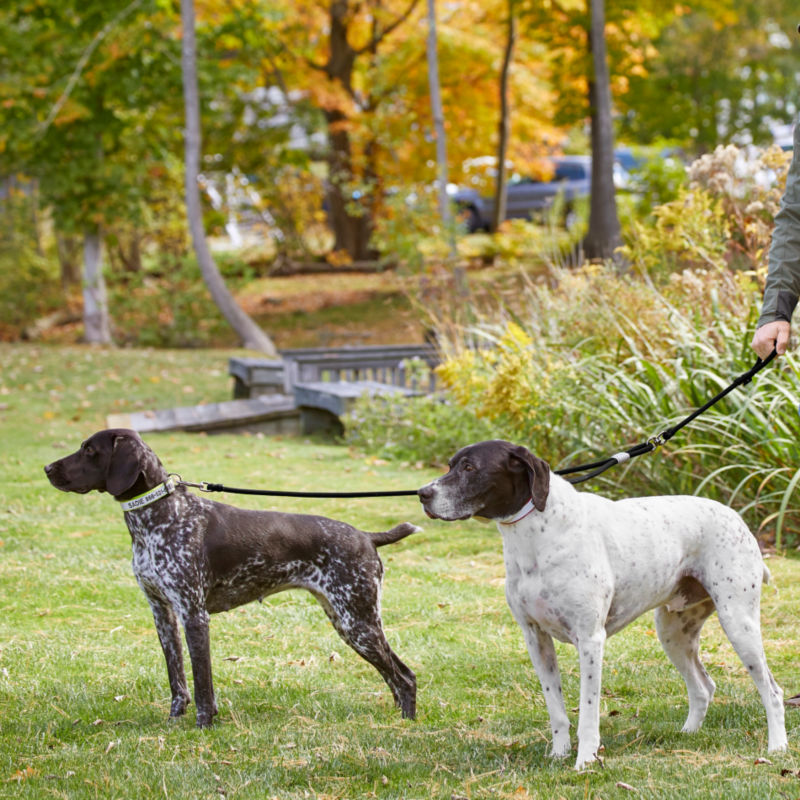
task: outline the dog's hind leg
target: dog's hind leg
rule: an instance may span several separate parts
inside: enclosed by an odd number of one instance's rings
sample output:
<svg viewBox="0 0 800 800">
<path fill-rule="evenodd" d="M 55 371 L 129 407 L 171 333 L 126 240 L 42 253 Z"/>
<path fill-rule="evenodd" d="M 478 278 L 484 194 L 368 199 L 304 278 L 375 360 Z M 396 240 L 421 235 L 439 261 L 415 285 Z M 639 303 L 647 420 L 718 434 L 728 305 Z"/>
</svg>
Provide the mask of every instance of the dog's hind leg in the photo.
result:
<svg viewBox="0 0 800 800">
<path fill-rule="evenodd" d="M 768 748 L 769 752 L 785 750 L 788 744 L 785 728 L 783 700 L 783 692 L 776 682 L 768 667 L 762 641 L 760 623 L 760 585 L 753 581 L 751 595 L 746 601 L 739 602 L 736 607 L 728 607 L 718 606 L 718 613 L 722 627 L 757 687 L 765 709 L 768 723 Z"/>
<path fill-rule="evenodd" d="M 379 672 L 391 690 L 395 701 L 401 711 L 403 717 L 413 719 L 416 714 L 416 676 L 393 651 L 385 637 L 379 612 L 378 590 L 374 590 L 375 598 L 358 596 L 360 587 L 353 584 L 351 593 L 335 593 L 325 594 L 313 592 L 330 619 L 334 627 L 344 641 Z"/>
<path fill-rule="evenodd" d="M 715 609 L 713 601 L 709 598 L 681 611 L 671 611 L 665 606 L 658 607 L 655 611 L 655 624 L 659 639 L 668 657 L 685 681 L 688 693 L 689 709 L 688 716 L 682 729 L 685 733 L 697 731 L 701 726 L 715 691 L 715 685 L 703 666 L 699 657 L 699 639 L 702 626 Z"/>
</svg>

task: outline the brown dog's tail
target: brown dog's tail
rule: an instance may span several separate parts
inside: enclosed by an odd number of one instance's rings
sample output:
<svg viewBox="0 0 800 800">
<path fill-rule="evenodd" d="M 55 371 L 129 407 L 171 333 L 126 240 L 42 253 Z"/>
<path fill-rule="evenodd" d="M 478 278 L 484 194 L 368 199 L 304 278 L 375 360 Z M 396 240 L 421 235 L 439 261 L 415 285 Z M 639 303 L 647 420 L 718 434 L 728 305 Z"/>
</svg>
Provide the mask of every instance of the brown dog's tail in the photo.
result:
<svg viewBox="0 0 800 800">
<path fill-rule="evenodd" d="M 388 531 L 382 532 L 373 532 L 369 533 L 374 545 L 378 547 L 385 545 L 394 543 L 414 533 L 422 531 L 422 528 L 407 522 L 398 525 Z"/>
</svg>

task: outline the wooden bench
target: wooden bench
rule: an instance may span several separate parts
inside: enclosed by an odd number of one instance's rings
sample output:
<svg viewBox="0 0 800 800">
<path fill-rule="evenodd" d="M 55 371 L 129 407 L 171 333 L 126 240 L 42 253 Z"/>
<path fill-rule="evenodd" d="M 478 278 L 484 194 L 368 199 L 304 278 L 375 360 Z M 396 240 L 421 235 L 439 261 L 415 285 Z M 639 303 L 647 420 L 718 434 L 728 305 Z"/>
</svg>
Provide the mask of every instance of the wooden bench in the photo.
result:
<svg viewBox="0 0 800 800">
<path fill-rule="evenodd" d="M 356 400 L 365 395 L 370 397 L 399 395 L 404 396 L 420 395 L 420 392 L 404 387 L 367 380 L 363 381 L 320 381 L 294 384 L 294 402 L 300 413 L 300 429 L 303 434 L 324 433 L 342 435 L 345 429 L 340 419 L 349 412 Z"/>
<path fill-rule="evenodd" d="M 229 373 L 234 377 L 234 397 L 254 397 L 262 394 L 285 393 L 290 394 L 295 383 L 350 381 L 371 381 L 430 392 L 435 390 L 435 375 L 432 370 L 439 362 L 435 348 L 428 345 L 389 345 L 356 347 L 289 349 L 281 352 L 282 360 L 232 357 L 229 362 Z M 415 360 L 423 363 L 423 369 L 416 369 L 413 364 Z"/>
<path fill-rule="evenodd" d="M 233 398 L 238 399 L 256 397 L 263 395 L 286 394 L 285 377 L 286 373 L 284 361 L 280 359 L 274 359 L 243 357 L 229 358 L 229 374 L 234 378 Z"/>
<path fill-rule="evenodd" d="M 296 349 L 281 351 L 282 358 L 238 357 L 229 359 L 229 372 L 234 379 L 233 400 L 205 405 L 110 415 L 107 419 L 108 427 L 132 428 L 142 433 L 173 430 L 218 432 L 223 431 L 262 431 L 274 434 L 283 433 L 344 432 L 341 420 L 360 396 L 417 395 L 435 390 L 434 368 L 439 361 L 434 347 L 426 345 L 390 345 L 357 347 Z M 410 363 L 416 359 L 423 363 L 422 370 Z"/>
<path fill-rule="evenodd" d="M 297 434 L 300 429 L 300 413 L 296 407 L 293 398 L 285 395 L 277 395 L 168 409 L 115 414 L 107 415 L 108 428 L 131 428 L 141 433 L 171 431 L 175 430 L 197 432 L 262 432 L 270 434 Z"/>
</svg>

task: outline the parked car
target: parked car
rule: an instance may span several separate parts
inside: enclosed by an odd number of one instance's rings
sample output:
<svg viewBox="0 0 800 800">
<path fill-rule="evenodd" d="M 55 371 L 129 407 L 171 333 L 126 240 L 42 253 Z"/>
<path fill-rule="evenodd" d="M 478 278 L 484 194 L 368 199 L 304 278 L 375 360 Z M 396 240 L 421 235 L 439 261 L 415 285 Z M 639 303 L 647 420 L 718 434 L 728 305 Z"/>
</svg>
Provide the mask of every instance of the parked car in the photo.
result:
<svg viewBox="0 0 800 800">
<path fill-rule="evenodd" d="M 553 173 L 550 180 L 537 180 L 515 174 L 508 180 L 506 194 L 506 218 L 531 218 L 548 210 L 559 195 L 564 199 L 564 221 L 568 226 L 574 219 L 574 204 L 576 200 L 589 196 L 591 187 L 591 156 L 563 156 L 552 159 Z M 474 188 L 464 187 L 454 187 L 450 194 L 452 200 L 463 217 L 469 231 L 490 230 L 494 208 L 494 197 L 484 195 Z"/>
</svg>

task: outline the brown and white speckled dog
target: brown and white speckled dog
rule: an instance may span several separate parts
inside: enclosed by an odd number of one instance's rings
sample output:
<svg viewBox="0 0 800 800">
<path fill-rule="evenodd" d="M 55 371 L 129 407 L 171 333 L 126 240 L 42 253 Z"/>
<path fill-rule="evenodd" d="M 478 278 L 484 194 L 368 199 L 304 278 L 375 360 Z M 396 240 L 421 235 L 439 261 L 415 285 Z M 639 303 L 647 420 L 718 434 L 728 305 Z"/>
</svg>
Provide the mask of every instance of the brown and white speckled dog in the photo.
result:
<svg viewBox="0 0 800 800">
<path fill-rule="evenodd" d="M 570 735 L 553 638 L 576 645 L 580 669 L 577 769 L 594 762 L 600 745 L 599 724 L 602 663 L 605 640 L 648 610 L 655 609 L 656 630 L 665 652 L 682 675 L 689 693 L 689 713 L 683 730 L 696 732 L 701 726 L 716 686 L 698 656 L 699 636 L 704 622 L 716 610 L 723 628 L 757 687 L 767 714 L 769 751 L 787 749 L 782 693 L 769 670 L 762 645 L 759 613 L 761 584 L 770 577 L 753 536 L 737 513 L 715 501 L 694 497 L 647 497 L 612 501 L 595 494 L 579 492 L 524 447 L 495 439 L 462 448 L 450 459 L 450 471 L 417 492 L 429 517 L 458 521 L 474 516 L 495 520 L 503 538 L 507 603 L 521 628 L 535 670 L 540 680 L 551 721 L 554 757 L 565 757 L 570 751 Z"/>
<path fill-rule="evenodd" d="M 241 509 L 193 495 L 183 486 L 174 486 L 161 462 L 134 430 L 114 429 L 94 433 L 75 453 L 44 467 L 48 478 L 57 489 L 72 492 L 107 491 L 121 502 L 132 541 L 134 573 L 149 602 L 166 661 L 172 697 L 170 717 L 183 715 L 191 698 L 185 676 L 179 626 L 183 625 L 192 665 L 198 728 L 210 725 L 217 710 L 213 687 L 209 641 L 209 614 L 224 611 L 286 589 L 303 587 L 314 595 L 345 642 L 377 669 L 388 685 L 404 717 L 415 717 L 416 681 L 414 673 L 394 654 L 384 635 L 380 614 L 380 593 L 383 570 L 376 548 L 399 540 L 421 529 L 406 522 L 384 533 L 365 533 L 343 522 L 316 516 Z"/>
</svg>

